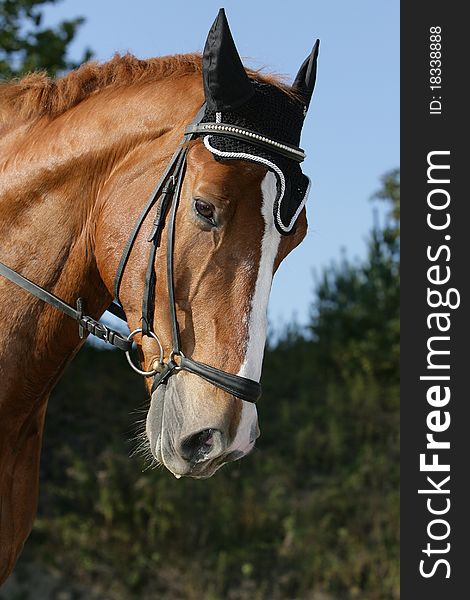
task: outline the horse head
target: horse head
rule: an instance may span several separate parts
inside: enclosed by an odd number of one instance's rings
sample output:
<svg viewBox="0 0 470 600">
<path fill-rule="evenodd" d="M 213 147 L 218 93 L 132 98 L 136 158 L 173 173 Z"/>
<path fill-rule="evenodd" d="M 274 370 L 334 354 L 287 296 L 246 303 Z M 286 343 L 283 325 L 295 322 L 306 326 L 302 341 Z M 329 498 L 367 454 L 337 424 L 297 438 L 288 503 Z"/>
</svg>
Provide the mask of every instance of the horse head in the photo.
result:
<svg viewBox="0 0 470 600">
<path fill-rule="evenodd" d="M 281 261 L 303 240 L 307 226 L 304 206 L 310 182 L 298 166 L 304 155 L 299 146 L 301 129 L 315 84 L 318 43 L 301 67 L 292 88 L 256 76 L 244 69 L 222 9 L 209 32 L 202 59 L 202 76 L 193 89 L 181 80 L 170 91 L 169 103 L 204 92 L 204 109 L 183 145 L 178 188 L 163 219 L 150 261 L 148 235 L 153 218 L 149 218 L 130 250 L 119 284 L 119 297 L 137 342 L 143 370 L 156 376 L 157 385 L 148 379 L 151 402 L 146 421 L 146 433 L 153 457 L 176 476 L 209 477 L 223 464 L 251 452 L 259 432 L 256 406 L 226 386 L 214 385 L 214 381 L 181 364 L 182 356 L 231 377 L 256 383 L 260 380 L 267 325 L 266 311 L 273 276 Z M 116 269 L 116 258 L 122 251 L 135 214 L 126 219 L 111 200 L 104 202 L 97 229 L 97 264 L 109 290 Z M 150 170 L 148 149 L 130 160 L 107 186 L 107 198 L 115 198 L 127 183 L 127 198 L 142 194 L 136 181 L 147 181 Z M 146 311 L 142 312 L 142 295 L 147 298 Z M 170 376 L 161 380 L 161 371 Z"/>
</svg>

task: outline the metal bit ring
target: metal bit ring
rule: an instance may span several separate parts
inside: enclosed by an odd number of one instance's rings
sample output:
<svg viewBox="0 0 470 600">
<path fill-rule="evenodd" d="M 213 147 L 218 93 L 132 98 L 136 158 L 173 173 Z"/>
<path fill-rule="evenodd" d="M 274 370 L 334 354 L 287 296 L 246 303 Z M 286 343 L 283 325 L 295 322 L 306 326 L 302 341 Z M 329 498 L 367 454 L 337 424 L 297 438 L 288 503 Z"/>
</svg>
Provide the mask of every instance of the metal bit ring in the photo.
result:
<svg viewBox="0 0 470 600">
<path fill-rule="evenodd" d="M 153 369 L 149 371 L 144 371 L 138 368 L 132 361 L 129 351 L 126 351 L 125 354 L 128 362 L 132 369 L 139 374 L 145 377 L 150 377 L 155 375 L 160 372 L 158 369 Z M 154 332 L 150 331 L 148 335 L 157 341 L 160 351 L 159 365 L 163 365 L 164 353 L 162 345 L 158 337 Z M 127 338 L 128 341 L 132 341 L 134 336 L 138 333 L 142 333 L 142 328 L 137 328 L 130 333 Z"/>
</svg>

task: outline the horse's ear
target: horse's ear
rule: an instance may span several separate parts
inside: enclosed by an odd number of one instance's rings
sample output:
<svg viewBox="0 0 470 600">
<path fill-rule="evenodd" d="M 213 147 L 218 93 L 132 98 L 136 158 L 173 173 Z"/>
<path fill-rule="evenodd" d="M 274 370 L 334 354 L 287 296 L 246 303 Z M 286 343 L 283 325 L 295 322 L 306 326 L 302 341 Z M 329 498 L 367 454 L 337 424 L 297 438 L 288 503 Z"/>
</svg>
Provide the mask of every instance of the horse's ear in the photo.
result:
<svg viewBox="0 0 470 600">
<path fill-rule="evenodd" d="M 319 47 L 320 41 L 317 39 L 310 55 L 305 60 L 300 68 L 298 73 L 295 78 L 292 88 L 299 92 L 307 110 L 312 96 L 315 84 L 317 71 L 317 59 L 319 51 Z"/>
<path fill-rule="evenodd" d="M 234 109 L 246 102 L 255 92 L 243 66 L 229 28 L 224 9 L 220 9 L 218 14 L 208 34 L 203 54 L 203 76 L 205 99 L 209 109 L 220 111 Z"/>
</svg>

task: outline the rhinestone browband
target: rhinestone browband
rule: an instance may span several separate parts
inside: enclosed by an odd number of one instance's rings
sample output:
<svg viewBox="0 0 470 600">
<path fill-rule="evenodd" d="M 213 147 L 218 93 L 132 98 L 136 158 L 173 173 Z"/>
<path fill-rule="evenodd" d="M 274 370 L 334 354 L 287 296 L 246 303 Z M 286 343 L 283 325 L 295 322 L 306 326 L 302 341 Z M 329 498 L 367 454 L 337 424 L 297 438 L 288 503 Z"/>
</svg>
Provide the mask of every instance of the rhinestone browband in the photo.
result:
<svg viewBox="0 0 470 600">
<path fill-rule="evenodd" d="M 306 154 L 303 149 L 271 139 L 261 134 L 229 124 L 208 122 L 195 125 L 191 125 L 186 128 L 185 134 L 212 134 L 232 137 L 243 140 L 256 145 L 269 149 L 299 163 L 306 159 Z"/>
</svg>

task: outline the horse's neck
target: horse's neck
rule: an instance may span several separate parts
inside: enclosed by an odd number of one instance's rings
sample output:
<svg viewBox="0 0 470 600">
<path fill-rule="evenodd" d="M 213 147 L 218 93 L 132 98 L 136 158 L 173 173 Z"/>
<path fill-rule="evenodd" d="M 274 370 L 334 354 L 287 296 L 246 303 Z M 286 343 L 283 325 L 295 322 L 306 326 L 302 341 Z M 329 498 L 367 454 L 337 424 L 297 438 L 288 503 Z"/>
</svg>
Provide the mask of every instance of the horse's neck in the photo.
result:
<svg viewBox="0 0 470 600">
<path fill-rule="evenodd" d="M 97 273 L 93 251 L 93 218 L 96 195 L 94 187 L 100 184 L 90 160 L 79 144 L 79 136 L 71 127 L 69 137 L 64 127 L 37 125 L 8 138 L 10 144 L 0 146 L 0 235 L 1 243 L 0 260 L 29 279 L 72 304 L 81 295 L 89 301 L 88 311 L 100 314 L 104 309 L 109 296 Z M 0 423 L 5 411 L 28 414 L 32 406 L 40 404 L 40 399 L 45 398 L 69 359 L 81 344 L 74 321 L 0 276 L 0 367 L 2 384 L 0 391 Z"/>
<path fill-rule="evenodd" d="M 91 221 L 94 209 L 92 183 L 87 162 L 73 156 L 74 144 L 63 135 L 48 135 L 48 130 L 33 127 L 26 132 L 19 130 L 16 136 L 9 135 L 0 145 L 0 260 L 36 283 L 72 304 L 79 294 L 91 300 L 90 311 L 102 312 L 108 295 L 94 267 Z M 80 345 L 75 322 L 0 276 L 0 582 L 8 575 L 31 528 L 36 509 L 40 450 L 46 404 L 49 393 L 68 361 Z"/>
</svg>

